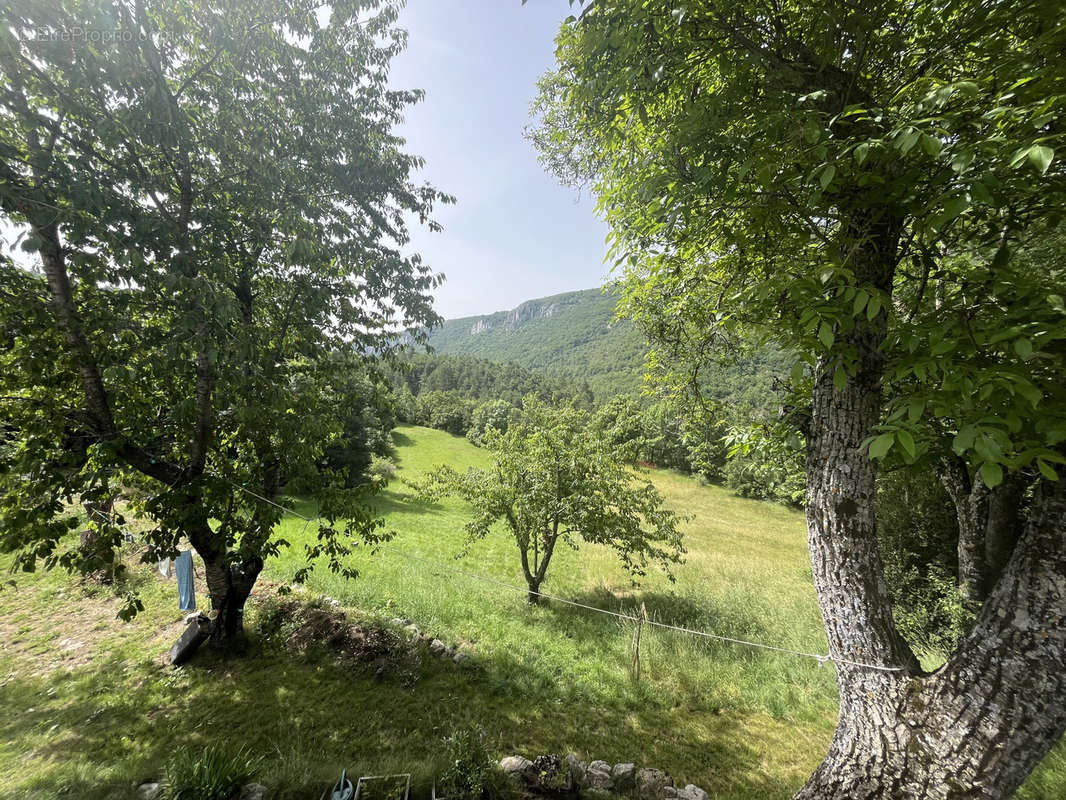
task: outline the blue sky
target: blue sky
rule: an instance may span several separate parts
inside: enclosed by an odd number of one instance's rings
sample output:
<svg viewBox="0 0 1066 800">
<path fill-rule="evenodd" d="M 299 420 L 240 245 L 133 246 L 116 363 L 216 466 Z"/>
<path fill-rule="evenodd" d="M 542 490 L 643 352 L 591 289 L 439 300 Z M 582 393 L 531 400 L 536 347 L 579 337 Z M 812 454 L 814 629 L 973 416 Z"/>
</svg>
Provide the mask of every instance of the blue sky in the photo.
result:
<svg viewBox="0 0 1066 800">
<path fill-rule="evenodd" d="M 554 36 L 562 19 L 572 12 L 566 0 L 530 0 L 524 7 L 519 0 L 409 0 L 399 23 L 409 31 L 408 50 L 393 63 L 391 78 L 395 88 L 424 88 L 426 100 L 410 109 L 401 132 L 408 140 L 408 150 L 427 159 L 421 177 L 457 198 L 456 205 L 441 207 L 436 215 L 445 232 L 435 234 L 412 225 L 412 246 L 435 271 L 443 272 L 448 280 L 436 293 L 436 310 L 447 319 L 509 309 L 530 298 L 601 285 L 609 267 L 604 263 L 606 227 L 594 214 L 592 198 L 561 186 L 541 168 L 531 144 L 522 137 L 537 78 L 554 64 Z"/>
</svg>

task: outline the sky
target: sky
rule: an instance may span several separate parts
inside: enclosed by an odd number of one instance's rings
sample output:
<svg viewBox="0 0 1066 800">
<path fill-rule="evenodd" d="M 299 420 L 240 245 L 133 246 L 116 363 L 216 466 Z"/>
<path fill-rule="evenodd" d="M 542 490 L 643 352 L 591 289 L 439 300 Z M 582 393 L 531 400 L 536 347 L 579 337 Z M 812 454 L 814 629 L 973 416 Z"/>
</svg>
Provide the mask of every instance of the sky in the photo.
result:
<svg viewBox="0 0 1066 800">
<path fill-rule="evenodd" d="M 436 311 L 447 319 L 510 309 L 529 299 L 602 285 L 609 267 L 604 262 L 607 226 L 594 215 L 592 198 L 561 185 L 539 165 L 533 145 L 523 138 L 538 77 L 554 65 L 554 36 L 562 19 L 572 13 L 567 0 L 485 0 L 409 0 L 399 22 L 409 33 L 408 50 L 393 62 L 390 78 L 394 88 L 424 88 L 425 101 L 409 109 L 400 132 L 408 141 L 408 151 L 427 159 L 420 177 L 457 198 L 456 205 L 438 207 L 435 217 L 445 228 L 441 234 L 413 225 L 411 246 L 435 272 L 443 272 L 448 280 L 436 292 Z"/>
<path fill-rule="evenodd" d="M 446 320 L 514 308 L 525 300 L 602 285 L 607 276 L 605 224 L 596 217 L 590 196 L 562 186 L 539 165 L 534 147 L 523 137 L 538 78 L 554 65 L 554 37 L 561 21 L 573 11 L 565 0 L 480 0 L 409 0 L 399 22 L 409 32 L 408 49 L 393 62 L 389 80 L 395 88 L 421 88 L 427 93 L 423 102 L 409 108 L 399 133 L 407 139 L 407 151 L 425 158 L 425 167 L 415 180 L 429 182 L 458 200 L 454 205 L 439 206 L 433 216 L 445 229 L 435 234 L 412 219 L 410 250 L 422 255 L 424 262 L 447 279 L 435 293 L 435 308 Z M 0 247 L 22 261 L 24 255 L 12 246 L 21 230 L 0 222 Z"/>
</svg>

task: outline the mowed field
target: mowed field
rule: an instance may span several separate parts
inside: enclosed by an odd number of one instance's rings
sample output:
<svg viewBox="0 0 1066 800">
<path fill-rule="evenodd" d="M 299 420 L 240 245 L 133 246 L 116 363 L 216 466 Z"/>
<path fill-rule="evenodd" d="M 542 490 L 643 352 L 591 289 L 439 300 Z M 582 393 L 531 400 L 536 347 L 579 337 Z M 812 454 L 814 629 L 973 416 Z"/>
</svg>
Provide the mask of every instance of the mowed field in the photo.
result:
<svg viewBox="0 0 1066 800">
<path fill-rule="evenodd" d="M 179 747 L 244 745 L 264 758 L 258 778 L 288 798 L 312 798 L 345 767 L 359 774 L 414 772 L 416 794 L 425 792 L 442 759 L 442 737 L 460 728 L 481 727 L 496 755 L 558 752 L 664 768 L 679 781 L 697 783 L 717 798 L 788 798 L 818 763 L 831 737 L 836 711 L 834 671 L 809 659 L 646 627 L 641 638 L 639 682 L 633 675 L 633 623 L 557 602 L 532 607 L 525 601 L 516 546 L 503 529 L 466 547 L 463 502 L 420 503 L 405 482 L 442 462 L 458 467 L 487 464 L 489 454 L 459 438 L 425 428 L 403 427 L 396 431 L 398 477 L 376 501 L 394 537 L 386 548 L 354 557 L 361 576 L 352 582 L 319 568 L 300 597 L 327 596 L 339 602 L 353 619 L 382 622 L 401 617 L 472 656 L 461 665 L 425 656 L 395 675 L 341 665 L 330 657 L 297 655 L 255 637 L 258 598 L 248 608 L 253 650 L 245 659 L 222 660 L 206 651 L 185 669 L 170 669 L 162 656 L 181 629 L 175 586 L 144 566 L 132 564 L 132 581 L 142 593 L 146 610 L 130 625 L 113 619 L 119 604 L 115 589 L 86 586 L 61 574 L 22 576 L 0 593 L 0 798 L 125 798 L 140 781 L 160 777 L 165 760 Z M 803 515 L 772 504 L 744 500 L 680 474 L 655 470 L 646 473 L 676 511 L 693 516 L 684 526 L 688 552 L 673 581 L 653 570 L 635 586 L 609 550 L 592 546 L 558 550 L 543 591 L 601 609 L 631 613 L 644 603 L 651 618 L 670 624 L 812 653 L 827 651 L 808 566 Z M 303 544 L 315 538 L 314 526 L 287 516 L 279 533 L 295 546 L 268 564 L 265 580 L 285 583 L 303 563 Z M 1060 798 L 1066 785 L 1066 762 L 1059 748 L 1022 791 L 1026 799 Z M 303 515 L 314 516 L 314 505 L 297 498 L 284 500 Z"/>
</svg>

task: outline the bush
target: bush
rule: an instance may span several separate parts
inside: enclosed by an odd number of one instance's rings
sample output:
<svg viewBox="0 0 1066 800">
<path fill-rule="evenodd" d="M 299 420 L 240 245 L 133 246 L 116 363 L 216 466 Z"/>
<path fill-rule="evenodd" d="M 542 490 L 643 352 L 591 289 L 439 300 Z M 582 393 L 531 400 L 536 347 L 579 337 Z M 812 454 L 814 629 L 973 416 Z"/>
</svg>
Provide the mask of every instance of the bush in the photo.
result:
<svg viewBox="0 0 1066 800">
<path fill-rule="evenodd" d="M 370 478 L 371 482 L 382 488 L 388 485 L 396 474 L 397 470 L 397 466 L 391 459 L 382 456 L 374 455 L 371 459 L 370 465 L 367 471 Z"/>
<path fill-rule="evenodd" d="M 502 784 L 502 776 L 495 761 L 490 755 L 486 746 L 484 731 L 479 728 L 458 731 L 444 739 L 447 766 L 438 779 L 437 795 L 449 798 L 462 798 L 466 800 L 479 800 L 500 796 Z"/>
<path fill-rule="evenodd" d="M 262 760 L 243 747 L 236 751 L 227 751 L 217 746 L 210 746 L 201 749 L 184 745 L 174 753 L 166 765 L 165 782 L 167 797 L 171 800 L 230 800 L 258 770 Z"/>
<path fill-rule="evenodd" d="M 895 605 L 895 617 L 901 632 L 916 649 L 948 654 L 974 619 L 963 607 L 957 584 L 957 519 L 953 504 L 937 478 L 930 471 L 911 468 L 882 474 L 878 479 L 877 509 L 879 545 L 884 563 L 886 580 Z"/>
<path fill-rule="evenodd" d="M 805 494 L 805 478 L 801 461 L 798 457 L 784 457 L 776 461 L 757 452 L 747 456 L 735 456 L 726 463 L 724 472 L 727 486 L 739 496 L 753 499 L 770 500 L 794 506 L 802 506 Z"/>
</svg>

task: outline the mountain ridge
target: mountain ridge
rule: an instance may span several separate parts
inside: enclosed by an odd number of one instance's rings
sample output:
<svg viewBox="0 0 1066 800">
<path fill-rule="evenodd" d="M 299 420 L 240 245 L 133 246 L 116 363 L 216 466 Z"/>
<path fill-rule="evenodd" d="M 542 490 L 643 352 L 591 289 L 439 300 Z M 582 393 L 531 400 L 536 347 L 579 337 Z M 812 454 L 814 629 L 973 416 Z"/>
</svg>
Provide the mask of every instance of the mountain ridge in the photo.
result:
<svg viewBox="0 0 1066 800">
<path fill-rule="evenodd" d="M 441 354 L 471 356 L 504 363 L 509 362 L 561 378 L 587 382 L 599 400 L 618 394 L 631 394 L 640 390 L 646 344 L 643 336 L 631 322 L 615 319 L 617 296 L 594 288 L 530 299 L 510 309 L 448 320 L 428 333 L 430 345 Z"/>
</svg>

